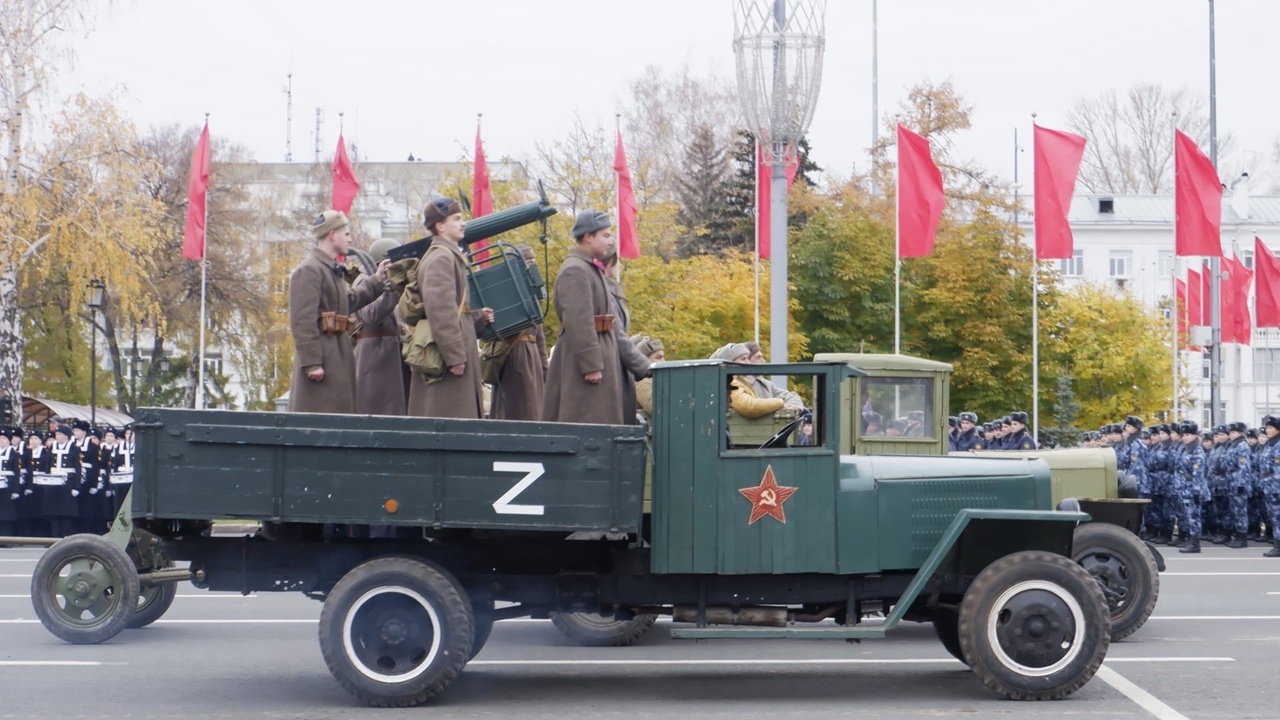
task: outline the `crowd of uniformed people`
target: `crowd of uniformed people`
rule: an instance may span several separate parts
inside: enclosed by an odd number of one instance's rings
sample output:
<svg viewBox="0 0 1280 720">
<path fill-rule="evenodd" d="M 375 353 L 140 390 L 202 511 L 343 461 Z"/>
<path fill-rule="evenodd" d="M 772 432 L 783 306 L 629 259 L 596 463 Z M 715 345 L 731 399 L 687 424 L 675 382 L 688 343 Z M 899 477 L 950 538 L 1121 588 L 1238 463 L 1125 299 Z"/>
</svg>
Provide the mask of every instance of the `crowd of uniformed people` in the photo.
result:
<svg viewBox="0 0 1280 720">
<path fill-rule="evenodd" d="M 1037 450 L 1037 442 L 1028 431 L 1028 416 L 1026 412 L 1017 411 L 991 422 L 980 424 L 976 413 L 966 411 L 948 418 L 949 426 L 949 447 L 951 451 L 1004 450 Z"/>
<path fill-rule="evenodd" d="M 135 448 L 132 428 L 94 427 L 80 418 L 68 424 L 55 416 L 49 422 L 47 432 L 13 427 L 0 428 L 0 536 L 62 537 L 81 532 L 100 534 L 106 531 L 133 482 Z"/>
</svg>

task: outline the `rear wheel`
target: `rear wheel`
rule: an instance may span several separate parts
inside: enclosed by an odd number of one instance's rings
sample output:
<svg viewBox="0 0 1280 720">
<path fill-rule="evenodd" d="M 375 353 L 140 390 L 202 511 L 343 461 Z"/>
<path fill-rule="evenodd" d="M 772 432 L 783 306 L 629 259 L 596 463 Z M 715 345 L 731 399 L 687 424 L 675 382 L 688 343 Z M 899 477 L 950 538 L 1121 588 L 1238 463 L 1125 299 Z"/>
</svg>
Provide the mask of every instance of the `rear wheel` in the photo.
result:
<svg viewBox="0 0 1280 720">
<path fill-rule="evenodd" d="M 635 643 L 651 629 L 656 621 L 656 615 L 639 615 L 629 620 L 619 620 L 610 616 L 581 612 L 571 613 L 551 613 L 550 618 L 555 627 L 579 645 L 595 647 L 617 647 L 628 646 Z"/>
<path fill-rule="evenodd" d="M 1143 626 L 1154 610 L 1159 595 L 1159 574 L 1153 557 L 1142 541 L 1126 529 L 1106 523 L 1092 522 L 1076 527 L 1073 543 L 1073 558 L 1098 583 L 1108 604 L 1111 622 L 1111 640 L 1119 640 L 1129 636 Z"/>
<path fill-rule="evenodd" d="M 958 632 L 962 653 L 983 684 L 1005 697 L 1020 700 L 1060 699 L 1071 694 L 1091 680 L 1105 657 L 1110 640 L 1107 606 L 1098 585 L 1081 567 L 1068 558 L 1049 553 L 1031 551 L 1014 553 L 992 563 L 978 575 L 964 596 L 958 618 Z"/>
<path fill-rule="evenodd" d="M 954 657 L 967 665 L 968 663 L 963 654 L 959 639 L 958 616 L 957 611 L 939 607 L 933 618 L 932 623 L 936 634 L 945 649 Z"/>
<path fill-rule="evenodd" d="M 380 707 L 407 707 L 417 705 L 438 695 L 457 677 L 472 655 L 474 624 L 473 610 L 462 587 L 446 570 L 428 561 L 399 557 L 370 560 L 350 571 L 334 586 L 325 600 L 319 626 L 319 641 L 328 668 L 338 682 L 361 702 Z"/>
<path fill-rule="evenodd" d="M 54 544 L 40 558 L 32 575 L 31 596 L 34 611 L 47 630 L 64 641 L 76 644 L 97 644 L 113 638 L 124 629 L 139 603 L 139 581 L 133 562 L 120 548 L 97 535 L 79 534 L 67 537 Z"/>
<path fill-rule="evenodd" d="M 168 582 L 151 585 L 141 588 L 138 605 L 125 626 L 130 629 L 138 629 L 146 627 L 160 619 L 168 610 L 174 601 L 177 591 L 177 583 Z"/>
</svg>

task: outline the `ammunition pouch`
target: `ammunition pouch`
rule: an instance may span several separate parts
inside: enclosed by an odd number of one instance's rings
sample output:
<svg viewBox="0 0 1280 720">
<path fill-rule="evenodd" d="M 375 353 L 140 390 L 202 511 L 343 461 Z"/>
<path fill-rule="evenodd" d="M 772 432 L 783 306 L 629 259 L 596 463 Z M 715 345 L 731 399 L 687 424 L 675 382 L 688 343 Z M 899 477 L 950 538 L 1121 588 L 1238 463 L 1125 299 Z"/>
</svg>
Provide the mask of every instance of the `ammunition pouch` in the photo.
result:
<svg viewBox="0 0 1280 720">
<path fill-rule="evenodd" d="M 319 318 L 319 328 L 322 333 L 331 335 L 347 333 L 351 333 L 356 330 L 357 324 L 352 318 L 332 312 L 322 312 Z"/>
<path fill-rule="evenodd" d="M 595 333 L 604 333 L 611 332 L 614 326 L 616 317 L 610 313 L 605 315 L 595 315 L 594 318 Z"/>
</svg>

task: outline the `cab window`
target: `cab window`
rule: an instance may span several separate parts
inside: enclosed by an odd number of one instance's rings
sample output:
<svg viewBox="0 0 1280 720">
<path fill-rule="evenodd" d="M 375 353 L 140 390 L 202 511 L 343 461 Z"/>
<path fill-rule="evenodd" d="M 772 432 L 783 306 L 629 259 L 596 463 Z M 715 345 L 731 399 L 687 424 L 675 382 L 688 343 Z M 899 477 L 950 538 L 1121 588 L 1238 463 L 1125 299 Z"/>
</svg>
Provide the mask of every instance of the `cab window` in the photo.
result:
<svg viewBox="0 0 1280 720">
<path fill-rule="evenodd" d="M 777 449 L 822 447 L 826 445 L 825 432 L 815 398 L 824 397 L 823 388 L 826 379 L 821 376 L 787 376 L 785 388 L 781 383 L 775 384 L 771 375 L 727 374 L 726 379 L 726 433 L 725 442 L 727 449 Z"/>
<path fill-rule="evenodd" d="M 891 437 L 900 436 L 924 438 L 931 438 L 935 436 L 933 399 L 934 395 L 934 380 L 930 378 L 870 378 L 862 380 L 862 395 L 860 399 L 858 427 L 861 437 Z"/>
</svg>

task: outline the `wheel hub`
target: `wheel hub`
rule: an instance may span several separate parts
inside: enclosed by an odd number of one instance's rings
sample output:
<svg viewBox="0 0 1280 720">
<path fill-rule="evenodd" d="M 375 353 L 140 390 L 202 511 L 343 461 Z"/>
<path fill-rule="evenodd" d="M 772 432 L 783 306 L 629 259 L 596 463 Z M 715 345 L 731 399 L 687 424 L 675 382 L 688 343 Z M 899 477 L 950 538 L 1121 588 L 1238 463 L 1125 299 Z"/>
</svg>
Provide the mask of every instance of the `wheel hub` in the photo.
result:
<svg viewBox="0 0 1280 720">
<path fill-rule="evenodd" d="M 1081 557 L 1080 564 L 1095 580 L 1102 590 L 1113 616 L 1126 607 L 1132 590 L 1132 580 L 1123 562 L 1113 554 L 1095 551 L 1087 553 Z"/>
<path fill-rule="evenodd" d="M 1063 600 L 1052 592 L 1036 589 L 1018 593 L 1009 599 L 999 611 L 995 629 L 998 642 L 1007 656 L 1019 665 L 1034 668 L 1051 667 L 1067 656 L 1074 644 L 1076 626 L 1071 610 Z"/>
<path fill-rule="evenodd" d="M 421 595 L 405 588 L 383 587 L 372 590 L 359 599 L 348 612 L 344 625 L 344 647 L 359 672 L 380 682 L 401 682 L 421 674 L 429 665 L 438 650 L 440 641 L 436 630 L 439 622 L 434 610 Z"/>
<path fill-rule="evenodd" d="M 67 622 L 77 626 L 89 627 L 97 624 L 109 616 L 117 605 L 119 581 L 102 560 L 93 556 L 76 556 L 68 559 L 48 579 L 47 592 L 61 601 L 54 604 L 55 611 Z"/>
</svg>

